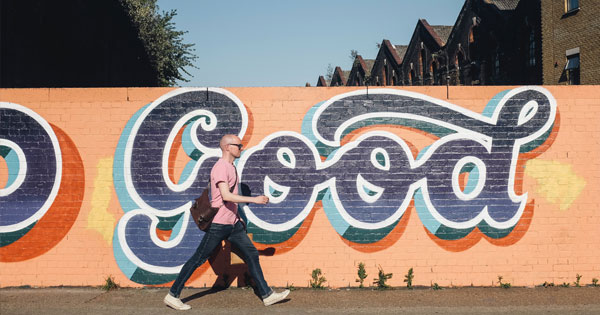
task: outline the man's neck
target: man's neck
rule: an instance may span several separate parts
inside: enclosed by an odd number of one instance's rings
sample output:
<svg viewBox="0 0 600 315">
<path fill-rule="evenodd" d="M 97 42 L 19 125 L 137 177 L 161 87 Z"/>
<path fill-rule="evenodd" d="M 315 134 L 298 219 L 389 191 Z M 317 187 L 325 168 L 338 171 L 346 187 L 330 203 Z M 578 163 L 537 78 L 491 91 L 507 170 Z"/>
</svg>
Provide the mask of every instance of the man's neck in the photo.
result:
<svg viewBox="0 0 600 315">
<path fill-rule="evenodd" d="M 235 157 L 230 154 L 223 153 L 222 159 L 223 159 L 230 163 L 231 164 L 233 164 L 233 162 L 235 159 Z"/>
</svg>

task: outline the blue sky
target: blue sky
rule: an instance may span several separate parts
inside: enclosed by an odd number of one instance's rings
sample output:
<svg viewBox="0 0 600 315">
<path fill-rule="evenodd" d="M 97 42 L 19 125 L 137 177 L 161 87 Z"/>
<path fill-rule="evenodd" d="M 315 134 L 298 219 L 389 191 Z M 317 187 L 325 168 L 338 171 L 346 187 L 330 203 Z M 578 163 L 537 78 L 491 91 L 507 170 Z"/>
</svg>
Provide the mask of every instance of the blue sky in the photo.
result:
<svg viewBox="0 0 600 315">
<path fill-rule="evenodd" d="M 157 0 L 160 11 L 178 10 L 174 20 L 176 29 L 189 32 L 183 36 L 186 43 L 195 43 L 195 53 L 198 57 L 195 64 L 199 69 L 187 69 L 193 75 L 188 82 L 178 82 L 179 86 L 241 87 L 246 86 L 304 86 L 306 81 L 315 86 L 319 75 L 325 75 L 329 64 L 349 71 L 352 64 L 351 50 L 356 50 L 366 59 L 374 59 L 378 51 L 377 44 L 387 38 L 393 45 L 408 44 L 419 18 L 424 18 L 432 25 L 453 25 L 465 0 L 373 0 L 369 1 L 349 0 L 251 0 Z"/>
</svg>

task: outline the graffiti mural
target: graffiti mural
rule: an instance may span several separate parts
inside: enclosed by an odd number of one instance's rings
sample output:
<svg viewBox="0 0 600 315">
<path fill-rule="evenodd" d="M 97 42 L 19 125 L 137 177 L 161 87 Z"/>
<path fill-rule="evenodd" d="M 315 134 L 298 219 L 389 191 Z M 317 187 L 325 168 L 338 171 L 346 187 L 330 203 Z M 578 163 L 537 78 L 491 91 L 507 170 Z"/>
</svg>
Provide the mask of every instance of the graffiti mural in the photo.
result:
<svg viewBox="0 0 600 315">
<path fill-rule="evenodd" d="M 58 128 L 50 124 L 35 112 L 22 106 L 11 103 L 0 103 L 0 155 L 5 161 L 8 174 L 6 184 L 0 188 L 0 250 L 2 261 L 9 262 L 26 260 L 40 255 L 55 246 L 66 234 L 74 222 L 81 205 L 83 197 L 83 167 L 75 146 L 68 136 Z"/>
<path fill-rule="evenodd" d="M 271 198 L 268 205 L 242 205 L 248 221 L 248 230 L 257 244 L 280 244 L 298 237 L 300 227 L 310 223 L 315 205 L 320 201 L 330 223 L 338 234 L 350 244 L 373 244 L 387 238 L 413 207 L 427 231 L 437 239 L 456 242 L 477 229 L 490 240 L 506 238 L 524 217 L 529 205 L 527 193 L 521 191 L 522 168 L 530 153 L 542 147 L 555 127 L 556 102 L 549 92 L 539 87 L 523 87 L 504 92 L 493 98 L 481 114 L 422 94 L 390 89 L 362 90 L 336 96 L 312 107 L 304 118 L 301 132 L 281 131 L 268 135 L 259 144 L 244 151 L 237 164 L 243 194 L 265 194 Z M 231 133 L 243 138 L 250 122 L 245 107 L 235 95 L 222 89 L 180 89 L 167 94 L 140 109 L 125 126 L 115 153 L 113 171 L 114 185 L 124 214 L 115 229 L 113 247 L 117 263 L 126 276 L 137 283 L 156 284 L 171 281 L 204 236 L 188 218 L 190 201 L 199 195 L 206 183 L 210 169 L 220 154 L 218 143 L 222 134 Z M 437 140 L 419 151 L 395 134 L 376 128 L 381 125 L 403 126 L 433 135 Z M 173 173 L 173 162 L 178 146 L 186 153 L 187 163 L 176 181 Z M 350 142 L 343 141 L 355 130 L 369 130 Z"/>
<path fill-rule="evenodd" d="M 193 252 L 203 235 L 189 218 L 188 211 L 192 200 L 200 195 L 207 182 L 211 168 L 221 154 L 218 146 L 221 135 L 228 133 L 244 136 L 248 121 L 247 113 L 242 103 L 233 94 L 221 89 L 179 89 L 162 97 L 138 111 L 126 126 L 116 150 L 113 175 L 116 192 L 125 215 L 121 218 L 116 228 L 113 241 L 115 256 L 121 270 L 133 281 L 149 284 L 161 283 L 173 280 L 183 264 Z M 177 140 L 190 158 L 177 183 L 168 173 L 172 148 Z M 171 231 L 168 241 L 160 239 L 156 231 Z"/>
</svg>

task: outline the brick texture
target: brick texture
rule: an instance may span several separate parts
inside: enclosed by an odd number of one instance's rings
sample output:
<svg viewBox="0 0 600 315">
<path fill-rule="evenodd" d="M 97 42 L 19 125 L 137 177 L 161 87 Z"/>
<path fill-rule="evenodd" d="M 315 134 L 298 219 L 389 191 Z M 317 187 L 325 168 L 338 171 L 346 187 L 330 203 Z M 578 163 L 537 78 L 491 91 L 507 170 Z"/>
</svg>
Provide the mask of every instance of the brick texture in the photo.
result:
<svg viewBox="0 0 600 315">
<path fill-rule="evenodd" d="M 600 84 L 600 18 L 600 7 L 597 0 L 579 0 L 580 9 L 570 13 L 566 12 L 565 0 L 552 0 L 550 1 L 541 1 L 542 19 L 543 71 L 544 75 L 543 82 L 546 85 L 567 84 L 565 68 L 567 59 L 565 54 L 568 49 L 580 48 L 580 84 Z"/>
<path fill-rule="evenodd" d="M 182 216 L 172 215 L 152 226 L 148 213 L 173 210 L 173 205 L 188 197 L 184 194 L 203 185 L 205 179 L 190 173 L 193 182 L 175 189 L 163 184 L 185 179 L 186 165 L 196 153 L 190 151 L 185 136 L 182 118 L 187 106 L 197 107 L 199 142 L 219 136 L 203 133 L 201 123 L 234 126 L 242 119 L 245 124 L 243 165 L 237 164 L 243 180 L 254 193 L 262 191 L 264 175 L 280 185 L 291 187 L 288 195 L 271 192 L 271 207 L 255 214 L 272 223 L 292 222 L 290 198 L 304 203 L 314 186 L 336 178 L 338 196 L 331 195 L 332 185 L 322 188 L 330 193 L 315 197 L 301 221 L 278 232 L 266 231 L 254 220 L 248 230 L 262 254 L 261 261 L 267 282 L 273 286 L 308 287 L 312 270 L 320 267 L 330 287 L 356 286 L 358 264 L 364 262 L 368 276 L 364 284 L 371 284 L 380 268 L 393 275 L 387 284 L 404 287 L 404 275 L 413 267 L 415 276 L 412 284 L 423 286 L 495 286 L 499 277 L 515 286 L 534 286 L 546 282 L 572 283 L 580 273 L 582 285 L 600 277 L 600 146 L 600 100 L 597 86 L 545 86 L 558 108 L 550 130 L 530 151 L 517 153 L 514 171 L 502 170 L 500 161 L 514 154 L 510 151 L 484 161 L 487 181 L 514 174 L 514 182 L 507 186 L 526 198 L 526 207 L 509 229 L 493 229 L 485 223 L 469 229 L 439 227 L 446 223 L 422 211 L 416 196 L 409 197 L 404 214 L 383 228 L 370 230 L 331 207 L 337 200 L 362 222 L 380 222 L 385 215 L 380 199 L 389 196 L 385 190 L 378 198 L 377 187 L 398 190 L 405 179 L 415 183 L 420 177 L 412 174 L 421 169 L 427 180 L 451 178 L 452 153 L 446 153 L 447 163 L 433 163 L 443 131 L 433 127 L 460 124 L 469 129 L 488 120 L 480 115 L 488 103 L 500 101 L 505 92 L 524 88 L 503 86 L 477 87 L 427 87 L 396 88 L 397 94 L 378 96 L 375 87 L 367 95 L 358 87 L 320 88 L 230 88 L 219 90 L 196 90 L 193 95 L 175 93 L 191 90 L 137 88 L 95 89 L 0 89 L 0 184 L 1 238 L 0 257 L 0 287 L 23 286 L 99 286 L 111 275 L 120 286 L 137 287 L 151 285 L 170 286 L 177 263 L 189 257 L 203 236 L 196 231 L 179 241 L 175 236 L 186 228 L 175 224 Z M 196 271 L 187 285 L 201 288 L 229 280 L 234 286 L 245 284 L 244 267 L 226 246 Z M 327 144 L 297 141 L 285 149 L 269 151 L 263 145 L 287 145 L 310 134 L 312 117 L 324 117 L 321 134 L 326 134 L 328 127 L 348 119 L 384 111 L 387 115 L 380 122 L 357 125 L 342 133 L 338 151 L 322 151 Z M 44 133 L 52 133 L 60 147 L 62 179 L 46 212 L 26 227 L 8 227 L 6 222 L 25 222 L 32 215 L 15 218 L 29 207 L 40 208 L 55 173 L 42 177 L 52 166 L 54 151 L 35 151 L 52 139 Z M 416 116 L 442 117 L 428 125 L 409 124 L 409 120 L 390 119 L 404 106 Z M 421 156 L 426 166 L 405 166 L 398 158 L 414 158 L 428 146 L 433 156 Z M 519 121 L 525 125 L 534 122 L 545 109 L 522 112 Z M 374 185 L 358 195 L 356 169 L 365 170 L 361 176 Z M 456 221 L 465 222 L 470 212 L 459 206 L 448 214 Z M 430 185 L 429 198 L 435 199 L 451 184 Z M 502 131 L 497 127 L 494 132 L 505 141 L 519 133 L 520 128 Z M 171 107 L 156 114 L 147 111 L 157 99 Z M 136 143 L 142 137 L 132 151 L 130 168 L 124 161 L 126 143 Z M 458 149 L 466 156 L 481 146 L 472 141 Z M 389 202 L 399 207 L 407 192 L 396 191 Z M 449 200 L 436 205 L 442 208 L 458 202 L 450 190 Z M 582 45 L 582 81 L 589 76 L 585 72 L 586 51 Z M 529 103 L 528 93 L 515 95 L 517 104 Z M 457 183 L 466 191 L 467 175 L 457 175 Z M 359 142 L 376 148 L 370 152 L 351 146 Z M 18 176 L 19 164 L 24 157 L 28 173 Z M 406 142 L 407 154 L 397 142 L 388 142 L 389 136 Z M 342 97 L 342 101 L 333 103 L 325 110 L 322 102 Z M 502 124 L 509 123 L 514 112 L 502 114 Z M 167 129 L 168 122 L 180 123 L 181 130 Z M 380 135 L 374 143 L 365 140 L 374 131 Z M 586 1 L 581 1 L 582 9 L 575 18 L 585 17 Z M 202 109 L 214 114 L 212 122 L 203 117 Z M 132 136 L 133 122 L 139 122 L 138 136 Z M 490 207 L 505 199 L 484 199 Z M 248 118 L 239 118 L 240 107 L 246 110 Z M 18 196 L 34 180 L 34 188 Z M 358 212 L 351 212 L 351 204 L 360 204 Z M 489 185 L 504 185 L 501 179 Z M 145 215 L 131 217 L 138 210 Z M 133 175 L 127 179 L 123 168 Z M 121 236 L 119 227 L 126 226 Z"/>
</svg>

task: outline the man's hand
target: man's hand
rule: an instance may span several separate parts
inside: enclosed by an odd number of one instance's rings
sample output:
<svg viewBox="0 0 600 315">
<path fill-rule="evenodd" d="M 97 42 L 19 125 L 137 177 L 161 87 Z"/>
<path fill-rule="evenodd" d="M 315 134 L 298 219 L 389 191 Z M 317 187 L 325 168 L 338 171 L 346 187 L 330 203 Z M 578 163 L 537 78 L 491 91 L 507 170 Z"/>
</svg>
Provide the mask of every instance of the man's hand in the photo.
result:
<svg viewBox="0 0 600 315">
<path fill-rule="evenodd" d="M 269 198 L 263 195 L 252 198 L 254 199 L 253 203 L 260 204 L 267 204 L 269 202 Z"/>
</svg>

